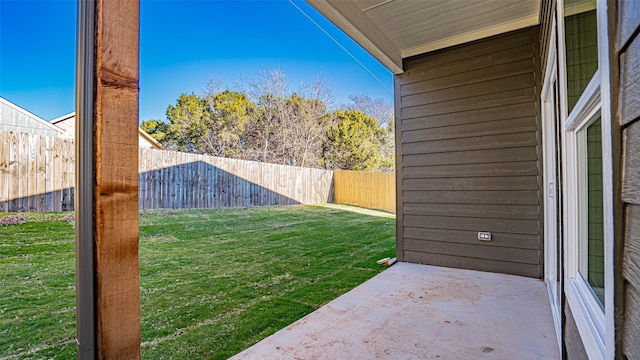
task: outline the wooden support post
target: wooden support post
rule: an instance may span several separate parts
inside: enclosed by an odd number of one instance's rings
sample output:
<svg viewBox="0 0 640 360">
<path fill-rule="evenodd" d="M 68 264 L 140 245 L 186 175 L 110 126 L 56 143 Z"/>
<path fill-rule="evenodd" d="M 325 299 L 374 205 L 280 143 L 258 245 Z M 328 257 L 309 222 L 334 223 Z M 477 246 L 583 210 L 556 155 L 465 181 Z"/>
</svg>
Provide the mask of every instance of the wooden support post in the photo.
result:
<svg viewBox="0 0 640 360">
<path fill-rule="evenodd" d="M 78 226 L 76 238 L 77 249 L 78 299 L 78 358 L 119 359 L 140 359 L 139 265 L 138 250 L 138 60 L 139 40 L 139 2 L 128 0 L 98 0 L 94 1 L 80 1 L 78 34 L 77 147 L 78 154 L 77 167 L 77 206 Z M 80 340 L 84 330 L 90 331 L 92 326 L 92 339 Z M 87 291 L 86 286 L 93 286 L 92 291 Z M 86 257 L 92 252 L 91 262 Z M 93 299 L 85 299 L 88 293 Z"/>
</svg>

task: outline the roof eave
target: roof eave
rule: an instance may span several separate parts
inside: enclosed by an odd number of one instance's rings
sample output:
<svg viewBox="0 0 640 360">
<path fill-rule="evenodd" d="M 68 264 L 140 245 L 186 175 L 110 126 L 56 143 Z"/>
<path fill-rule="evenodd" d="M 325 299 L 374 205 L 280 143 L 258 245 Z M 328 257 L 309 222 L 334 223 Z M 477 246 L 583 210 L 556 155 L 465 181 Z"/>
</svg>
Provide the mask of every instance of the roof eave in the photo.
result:
<svg viewBox="0 0 640 360">
<path fill-rule="evenodd" d="M 333 0 L 305 0 L 314 8 L 343 31 L 392 72 L 398 74 L 403 72 L 402 61 L 402 53 L 385 34 L 381 32 L 377 26 L 367 18 L 366 19 L 352 2 Z"/>
<path fill-rule="evenodd" d="M 152 144 L 155 148 L 159 149 L 163 149 L 163 146 L 154 138 L 149 134 L 140 128 L 138 128 L 139 135 L 141 136 Z"/>
</svg>

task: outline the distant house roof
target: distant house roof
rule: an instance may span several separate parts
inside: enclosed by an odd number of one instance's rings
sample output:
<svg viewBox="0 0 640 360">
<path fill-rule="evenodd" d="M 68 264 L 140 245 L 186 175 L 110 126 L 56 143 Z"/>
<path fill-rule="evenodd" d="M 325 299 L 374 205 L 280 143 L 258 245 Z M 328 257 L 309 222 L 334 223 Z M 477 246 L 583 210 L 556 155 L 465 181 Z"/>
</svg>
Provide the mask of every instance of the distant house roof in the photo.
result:
<svg viewBox="0 0 640 360">
<path fill-rule="evenodd" d="M 50 121 L 50 123 L 55 125 L 60 128 L 68 138 L 73 138 L 75 135 L 75 112 L 74 112 L 61 116 Z M 146 142 L 144 143 L 140 142 L 140 147 L 148 148 L 152 148 L 163 149 L 162 145 L 150 135 L 140 128 L 138 128 L 139 140 Z"/>
<path fill-rule="evenodd" d="M 37 134 L 52 136 L 56 137 L 64 132 L 64 130 L 17 105 L 1 97 L 0 98 L 0 130 L 6 130 L 15 132 Z"/>
<path fill-rule="evenodd" d="M 138 128 L 139 136 L 140 136 L 152 144 L 157 148 L 159 149 L 163 149 L 163 146 L 155 139 L 149 134 L 140 128 Z"/>
<path fill-rule="evenodd" d="M 52 124 L 56 125 L 56 124 L 68 119 L 75 117 L 75 112 L 71 112 L 71 113 L 64 115 L 54 119 L 50 120 L 49 123 Z"/>
</svg>

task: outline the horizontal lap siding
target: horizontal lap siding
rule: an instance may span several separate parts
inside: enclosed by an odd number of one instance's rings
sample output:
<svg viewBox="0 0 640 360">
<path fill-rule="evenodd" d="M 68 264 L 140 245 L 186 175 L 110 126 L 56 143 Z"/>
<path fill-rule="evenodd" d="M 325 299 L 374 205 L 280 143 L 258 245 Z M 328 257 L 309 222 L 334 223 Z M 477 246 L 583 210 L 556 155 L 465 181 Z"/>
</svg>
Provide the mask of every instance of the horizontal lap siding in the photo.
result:
<svg viewBox="0 0 640 360">
<path fill-rule="evenodd" d="M 540 128 L 536 62 L 538 27 L 527 29 L 405 60 L 405 73 L 396 77 L 396 113 L 398 117 L 399 173 L 398 257 L 404 261 L 539 277 L 542 273 L 541 255 L 540 144 Z M 493 238 L 489 243 L 477 240 L 477 231 L 491 231 Z"/>
<path fill-rule="evenodd" d="M 619 326 L 621 330 L 621 344 L 619 348 L 627 359 L 640 359 L 640 299 L 640 39 L 637 34 L 640 27 L 640 4 L 635 1 L 624 1 L 618 4 L 619 20 L 619 48 L 625 49 L 619 53 L 620 65 L 620 86 L 619 99 L 622 140 L 622 199 L 624 210 L 624 237 L 622 267 L 622 295 L 624 306 L 623 317 Z"/>
</svg>

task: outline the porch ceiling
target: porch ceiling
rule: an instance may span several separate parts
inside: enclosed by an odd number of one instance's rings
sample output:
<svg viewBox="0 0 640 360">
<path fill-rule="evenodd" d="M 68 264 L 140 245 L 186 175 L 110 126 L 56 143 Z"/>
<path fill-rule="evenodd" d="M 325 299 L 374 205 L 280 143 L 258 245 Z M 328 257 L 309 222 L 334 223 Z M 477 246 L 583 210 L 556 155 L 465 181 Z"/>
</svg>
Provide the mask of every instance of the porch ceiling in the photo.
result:
<svg viewBox="0 0 640 360">
<path fill-rule="evenodd" d="M 394 73 L 402 73 L 402 59 L 408 57 L 538 24 L 539 18 L 540 0 L 361 0 L 307 0 L 307 2 L 350 36 Z"/>
</svg>

